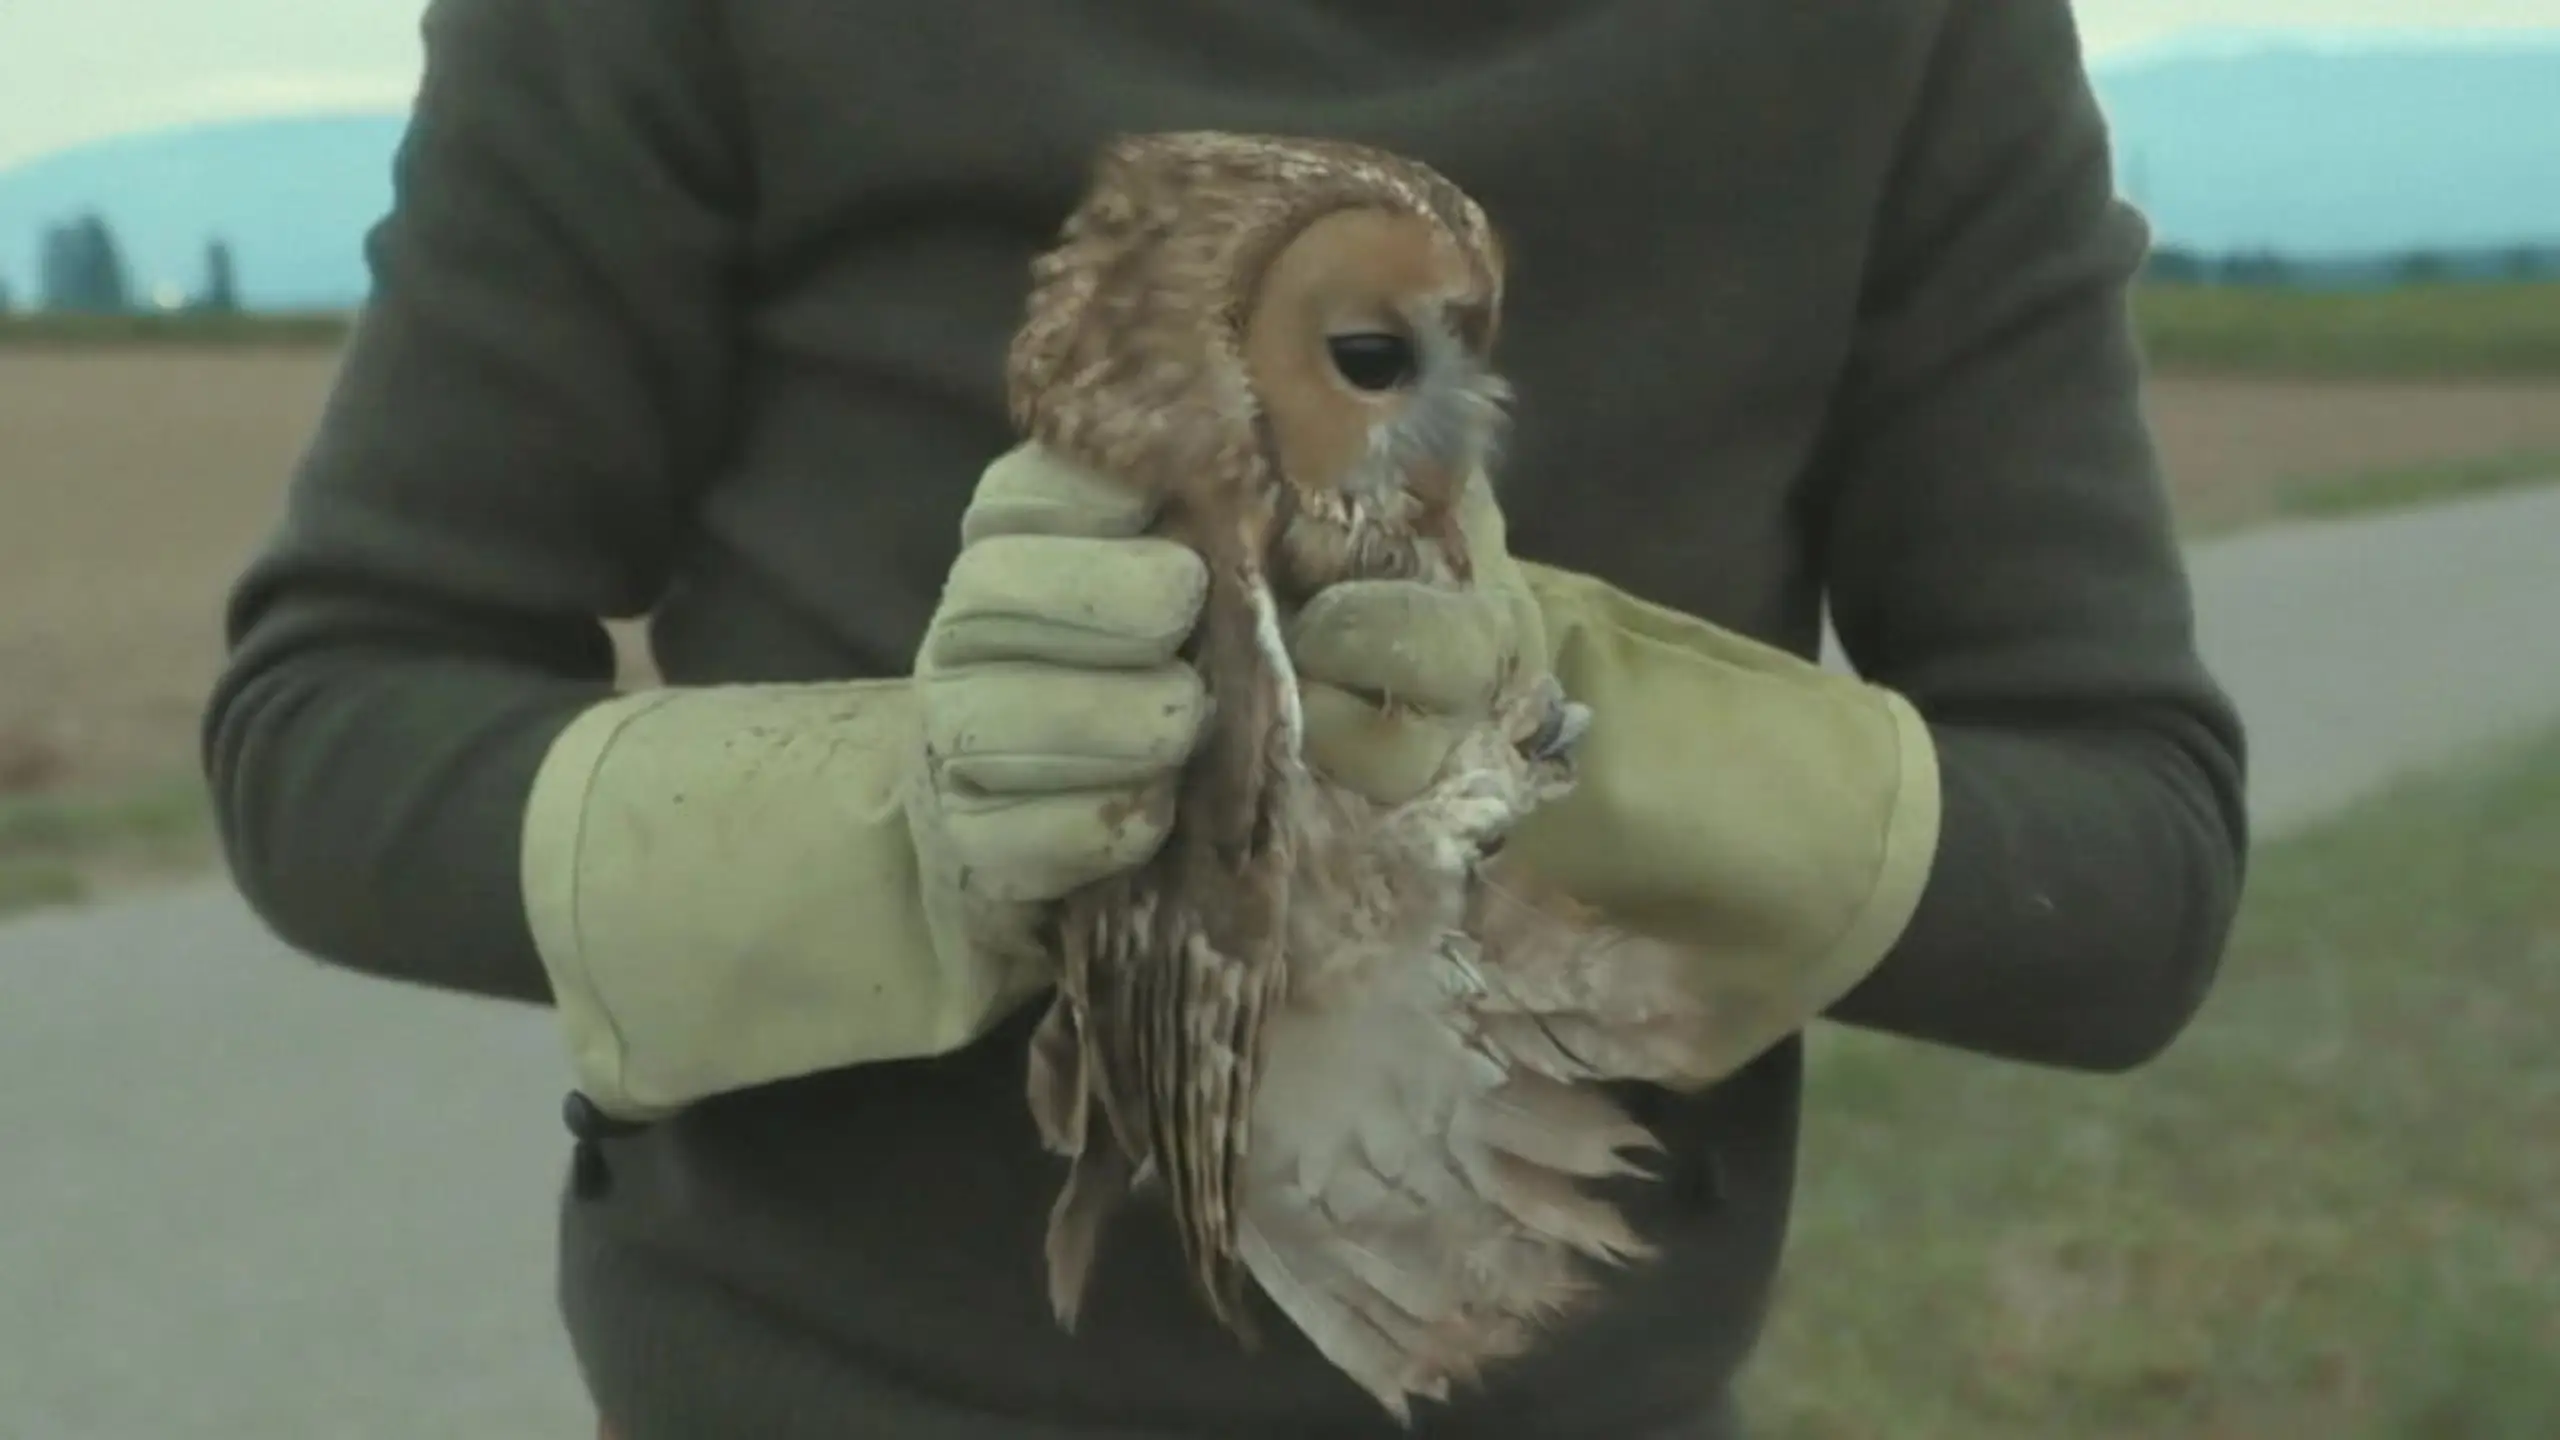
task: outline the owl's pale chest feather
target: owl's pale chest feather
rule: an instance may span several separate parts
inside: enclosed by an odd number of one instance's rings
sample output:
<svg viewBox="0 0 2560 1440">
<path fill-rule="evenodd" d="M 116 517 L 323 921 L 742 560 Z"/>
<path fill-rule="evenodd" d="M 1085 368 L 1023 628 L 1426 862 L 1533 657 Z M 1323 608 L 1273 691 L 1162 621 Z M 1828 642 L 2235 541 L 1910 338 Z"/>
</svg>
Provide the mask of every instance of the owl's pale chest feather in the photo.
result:
<svg viewBox="0 0 2560 1440">
<path fill-rule="evenodd" d="M 1499 307 L 1500 255 L 1479 211 L 1441 177 L 1394 156 L 1333 143 L 1184 134 L 1120 142 L 1036 279 L 1032 310 L 1012 358 L 1017 417 L 1033 438 L 1163 499 L 1162 529 L 1203 554 L 1211 587 L 1192 653 L 1215 700 L 1214 720 L 1183 777 L 1171 838 L 1145 866 L 1068 898 L 1059 914 L 1060 986 L 1033 1044 L 1028 1096 L 1045 1143 L 1071 1163 L 1049 1227 L 1049 1288 L 1061 1322 L 1073 1327 L 1106 1222 L 1133 1192 L 1160 1192 L 1212 1315 L 1250 1343 L 1259 1337 L 1253 1291 L 1396 1417 L 1520 1350 L 1591 1291 L 1592 1266 L 1639 1260 L 1648 1250 L 1592 1183 L 1631 1172 L 1652 1141 L 1595 1082 L 1693 1083 L 1707 1025 L 1672 948 L 1609 928 L 1501 860 L 1500 843 L 1537 805 L 1570 787 L 1570 744 L 1585 719 L 1541 672 L 1523 669 L 1422 795 L 1382 807 L 1308 769 L 1286 610 L 1322 584 L 1367 577 L 1465 584 L 1470 566 L 1454 516 L 1459 490 L 1489 462 L 1504 392 L 1483 362 Z"/>
</svg>

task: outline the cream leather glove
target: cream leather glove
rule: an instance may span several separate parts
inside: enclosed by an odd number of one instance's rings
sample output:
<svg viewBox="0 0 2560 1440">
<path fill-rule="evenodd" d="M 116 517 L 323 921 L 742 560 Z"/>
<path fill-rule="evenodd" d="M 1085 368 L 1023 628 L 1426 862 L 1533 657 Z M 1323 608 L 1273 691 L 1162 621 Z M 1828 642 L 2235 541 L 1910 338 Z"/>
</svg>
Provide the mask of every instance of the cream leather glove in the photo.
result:
<svg viewBox="0 0 2560 1440">
<path fill-rule="evenodd" d="M 1464 589 L 1397 581 L 1349 581 L 1326 587 L 1309 598 L 1289 625 L 1289 645 L 1300 676 L 1310 766 L 1375 800 L 1392 804 L 1418 793 L 1441 769 L 1463 729 L 1488 715 L 1497 683 L 1515 656 L 1544 656 L 1549 650 L 1542 613 L 1506 545 L 1505 520 L 1481 475 L 1461 494 L 1460 521 L 1475 568 L 1474 583 Z"/>
<path fill-rule="evenodd" d="M 1022 449 L 987 469 L 964 519 L 963 542 L 911 680 L 661 689 L 617 697 L 588 710 L 558 737 L 537 774 L 522 830 L 521 871 L 531 929 L 552 984 L 579 1088 L 609 1118 L 660 1116 L 708 1095 L 838 1067 L 946 1052 L 972 1041 L 1051 978 L 1032 932 L 1042 902 L 1141 861 L 1163 840 L 1173 779 L 1192 747 L 1206 708 L 1197 676 L 1176 658 L 1206 590 L 1199 560 L 1175 543 L 1139 537 L 1149 517 L 1132 495 Z"/>
<path fill-rule="evenodd" d="M 1698 954 L 1697 981 L 1728 1019 L 1711 1073 L 1728 1073 L 1820 1015 L 1875 969 L 1900 937 L 1918 903 L 1936 853 L 1940 799 L 1934 742 L 1920 716 L 1903 697 L 1689 616 L 1639 601 L 1592 577 L 1511 559 L 1492 497 L 1477 489 L 1462 516 L 1482 595 L 1452 595 L 1401 582 L 1335 586 L 1307 603 L 1290 638 L 1302 679 L 1329 687 L 1331 746 L 1309 745 L 1314 763 L 1385 800 L 1412 794 L 1443 757 L 1454 729 L 1477 723 L 1511 649 L 1551 665 L 1569 698 L 1591 707 L 1593 723 L 1577 748 L 1577 788 L 1529 817 L 1506 853 L 1620 924 L 1688 945 Z M 1398 739 L 1346 748 L 1362 709 Z"/>
</svg>

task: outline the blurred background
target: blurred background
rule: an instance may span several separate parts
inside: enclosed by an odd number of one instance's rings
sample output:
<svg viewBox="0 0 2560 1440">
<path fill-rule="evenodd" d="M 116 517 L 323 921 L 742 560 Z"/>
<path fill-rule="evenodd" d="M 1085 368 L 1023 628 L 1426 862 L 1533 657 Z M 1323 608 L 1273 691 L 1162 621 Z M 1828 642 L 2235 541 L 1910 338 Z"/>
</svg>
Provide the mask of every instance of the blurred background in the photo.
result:
<svg viewBox="0 0 2560 1440">
<path fill-rule="evenodd" d="M 2149 399 L 2192 555 L 2204 641 L 2252 721 L 2259 853 L 2242 930 L 2206 1016 L 2167 1060 L 2128 1078 L 2031 1073 L 1864 1036 L 1818 1032 L 1800 1221 L 1754 1395 L 1765 1437 L 2482 1437 L 2560 1438 L 2560 814 L 2560 0 L 2080 0 L 2079 14 L 2127 194 L 2158 231 L 2135 307 L 2154 368 Z M 418 65 L 415 0 L 44 0 L 0 7 L 0 1229 L 0 1438 L 576 1435 L 588 1422 L 549 1309 L 551 1201 L 566 1152 L 553 1112 L 563 1074 L 544 1017 L 353 980 L 278 951 L 219 880 L 194 766 L 196 708 L 219 659 L 218 596 L 267 524 L 327 387 Z"/>
</svg>

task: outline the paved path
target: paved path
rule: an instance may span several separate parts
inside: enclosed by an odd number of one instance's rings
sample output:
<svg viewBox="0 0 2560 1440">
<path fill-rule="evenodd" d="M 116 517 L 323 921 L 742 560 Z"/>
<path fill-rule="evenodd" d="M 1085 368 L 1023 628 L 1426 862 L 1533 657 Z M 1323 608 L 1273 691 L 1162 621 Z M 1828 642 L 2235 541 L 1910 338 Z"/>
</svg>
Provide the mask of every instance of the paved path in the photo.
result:
<svg viewBox="0 0 2560 1440">
<path fill-rule="evenodd" d="M 2209 660 L 2234 694 L 2251 728 L 2252 811 L 2271 832 L 2315 818 L 2411 769 L 2425 768 L 2560 717 L 2560 484 L 2387 518 L 2246 534 L 2204 548 L 2193 561 L 2201 635 Z"/>
<path fill-rule="evenodd" d="M 545 1015 L 326 971 L 269 942 L 227 890 L 207 885 L 84 916 L 47 917 L 0 930 L 0 1440 L 560 1440 L 591 1433 L 549 1304 L 551 1220 L 565 1141 L 556 1116 L 562 1074 Z"/>
<path fill-rule="evenodd" d="M 0 1440 L 534 1440 L 583 1434 L 588 1421 L 550 1311 L 550 1221 L 565 1146 L 554 1116 L 562 1077 L 543 1015 L 338 975 L 279 951 L 221 888 L 200 887 L 93 914 L 46 917 L 0 929 Z M 2254 804 L 2271 829 L 2296 824 L 2393 776 L 2560 713 L 2560 488 L 2396 519 L 2242 538 L 2200 552 L 2196 576 L 2207 646 L 2249 715 L 2257 741 Z"/>
</svg>

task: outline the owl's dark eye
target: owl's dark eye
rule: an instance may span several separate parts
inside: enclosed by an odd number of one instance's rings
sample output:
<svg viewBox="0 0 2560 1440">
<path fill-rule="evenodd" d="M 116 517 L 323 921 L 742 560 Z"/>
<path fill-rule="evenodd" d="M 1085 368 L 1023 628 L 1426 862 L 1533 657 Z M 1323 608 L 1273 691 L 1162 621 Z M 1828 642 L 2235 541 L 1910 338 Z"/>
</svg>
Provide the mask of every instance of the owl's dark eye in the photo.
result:
<svg viewBox="0 0 2560 1440">
<path fill-rule="evenodd" d="M 1380 393 L 1395 390 L 1413 382 L 1419 368 L 1413 345 L 1405 336 L 1384 332 L 1359 332 L 1328 336 L 1327 345 L 1332 363 L 1346 382 L 1363 392 Z"/>
</svg>

